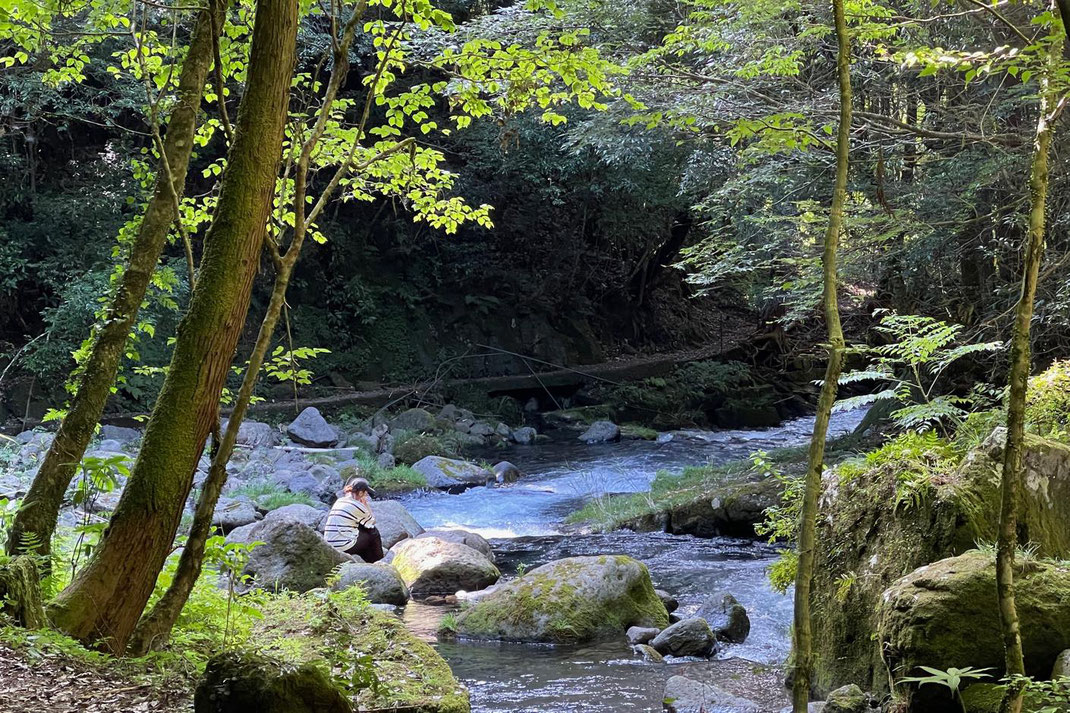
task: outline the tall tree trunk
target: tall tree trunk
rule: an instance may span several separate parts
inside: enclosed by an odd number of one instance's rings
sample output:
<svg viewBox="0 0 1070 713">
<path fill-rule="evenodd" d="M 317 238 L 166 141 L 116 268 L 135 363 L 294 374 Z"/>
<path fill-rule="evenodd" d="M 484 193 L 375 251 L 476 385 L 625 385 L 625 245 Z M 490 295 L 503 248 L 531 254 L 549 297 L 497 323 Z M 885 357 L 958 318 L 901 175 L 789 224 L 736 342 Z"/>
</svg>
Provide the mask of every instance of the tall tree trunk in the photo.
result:
<svg viewBox="0 0 1070 713">
<path fill-rule="evenodd" d="M 309 169 L 312 155 L 323 133 L 338 93 L 349 71 L 348 55 L 357 27 L 367 8 L 366 1 L 356 7 L 334 49 L 332 75 L 316 122 L 303 146 L 295 169 L 294 221 L 295 225 L 293 239 L 285 254 L 280 254 L 273 245 L 269 246 L 277 272 L 272 294 L 247 366 L 227 427 L 215 452 L 196 507 L 193 523 L 171 585 L 149 613 L 137 625 L 126 652 L 131 655 L 142 655 L 166 641 L 201 573 L 206 543 L 211 533 L 213 513 L 227 478 L 226 466 L 233 452 L 241 422 L 245 416 L 275 329 L 284 306 L 287 288 L 308 231 L 320 210 L 336 189 L 341 178 L 353 168 L 349 158 L 342 164 L 315 203 L 312 215 L 306 216 L 304 207 Z M 368 165 L 409 145 L 412 139 L 406 139 L 385 150 L 356 169 L 361 170 Z M 367 111 L 357 130 L 354 146 L 362 140 L 367 116 Z M 366 98 L 366 110 L 376 98 L 372 88 Z M 386 66 L 383 58 L 377 76 Z"/>
<path fill-rule="evenodd" d="M 1056 4 L 1052 1 L 1053 31 L 1047 70 L 1040 81 L 1040 103 L 1029 185 L 1031 206 L 1021 291 L 1016 307 L 1010 359 L 1006 446 L 1004 452 L 1001 485 L 1001 505 L 996 562 L 997 592 L 1007 675 L 1026 675 L 1018 615 L 1015 603 L 1014 569 L 1015 551 L 1018 544 L 1017 523 L 1025 424 L 1025 410 L 1030 364 L 1030 330 L 1039 271 L 1044 251 L 1046 198 L 1049 180 L 1048 156 L 1052 141 L 1054 114 L 1058 109 L 1059 96 L 1050 83 L 1061 59 L 1064 32 Z M 1009 686 L 1000 710 L 1020 713 L 1024 691 L 1021 686 Z"/>
<path fill-rule="evenodd" d="M 815 551 L 816 523 L 822 476 L 827 431 L 842 366 L 845 343 L 839 316 L 837 292 L 837 253 L 842 226 L 848 175 L 852 100 L 850 74 L 850 45 L 844 10 L 844 0 L 833 0 L 836 36 L 838 41 L 837 71 L 840 99 L 840 113 L 837 137 L 835 183 L 823 251 L 823 302 L 828 334 L 828 362 L 820 394 L 809 453 L 798 541 L 798 564 L 794 604 L 794 676 L 792 697 L 794 713 L 805 713 L 809 702 L 812 672 L 811 589 Z"/>
<path fill-rule="evenodd" d="M 80 640 L 121 654 L 150 596 L 171 547 L 191 485 L 194 471 L 218 412 L 218 401 L 245 320 L 274 193 L 295 54 L 298 7 L 296 0 L 258 0 L 246 90 L 240 106 L 236 131 L 215 215 L 205 241 L 205 249 L 188 311 L 179 326 L 173 358 L 144 437 L 140 453 L 110 523 L 92 559 L 48 610 L 55 627 Z"/>
<path fill-rule="evenodd" d="M 95 336 L 89 356 L 78 378 L 77 390 L 69 409 L 12 524 L 7 543 L 8 554 L 17 554 L 27 549 L 48 555 L 63 497 L 72 480 L 109 397 L 128 338 L 171 226 L 176 217 L 174 196 L 183 194 L 204 87 L 212 62 L 217 29 L 224 25 L 227 0 L 211 0 L 208 9 L 198 15 L 179 79 L 176 104 L 170 116 L 153 194 L 147 206 L 115 293 Z"/>
</svg>

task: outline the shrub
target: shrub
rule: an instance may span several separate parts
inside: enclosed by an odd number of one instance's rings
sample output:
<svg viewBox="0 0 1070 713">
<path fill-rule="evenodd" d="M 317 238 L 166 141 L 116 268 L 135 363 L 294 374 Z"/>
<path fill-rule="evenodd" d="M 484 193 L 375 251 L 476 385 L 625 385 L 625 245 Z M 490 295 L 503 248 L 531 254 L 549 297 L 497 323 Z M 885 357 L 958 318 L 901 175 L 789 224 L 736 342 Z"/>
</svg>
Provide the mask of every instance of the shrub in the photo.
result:
<svg viewBox="0 0 1070 713">
<path fill-rule="evenodd" d="M 1070 361 L 1056 361 L 1044 372 L 1030 379 L 1026 410 L 1027 422 L 1032 430 L 1042 436 L 1066 441 L 1070 427 Z"/>
</svg>

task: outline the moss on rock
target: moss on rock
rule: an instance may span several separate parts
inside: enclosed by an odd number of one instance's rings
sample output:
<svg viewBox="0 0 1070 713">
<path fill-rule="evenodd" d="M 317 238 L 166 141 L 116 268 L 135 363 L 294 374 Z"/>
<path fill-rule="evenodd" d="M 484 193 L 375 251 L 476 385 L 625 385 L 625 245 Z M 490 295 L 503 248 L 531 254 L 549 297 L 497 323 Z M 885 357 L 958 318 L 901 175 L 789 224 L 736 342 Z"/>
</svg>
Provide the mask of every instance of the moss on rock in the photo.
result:
<svg viewBox="0 0 1070 713">
<path fill-rule="evenodd" d="M 921 567 L 899 580 L 884 593 L 877 610 L 879 624 L 877 645 L 883 650 L 887 668 L 896 679 L 915 673 L 920 665 L 943 669 L 951 667 L 991 668 L 996 679 L 1003 667 L 1004 657 L 996 595 L 994 553 L 972 551 Z M 1060 652 L 1070 647 L 1070 565 L 1033 560 L 1020 563 L 1016 576 L 1016 603 L 1019 615 L 1026 670 L 1030 676 L 1046 678 Z M 920 713 L 939 710 L 930 687 L 901 691 L 911 700 L 911 710 Z"/>
<path fill-rule="evenodd" d="M 653 626 L 662 628 L 668 625 L 668 613 L 656 593 L 645 565 L 627 556 L 569 557 L 538 567 L 516 580 L 500 586 L 461 614 L 457 620 L 457 633 L 467 637 L 560 644 L 577 644 L 620 636 L 631 626 Z"/>
<path fill-rule="evenodd" d="M 931 435 L 910 434 L 894 441 L 862 460 L 841 464 L 825 482 L 813 592 L 815 687 L 822 694 L 848 683 L 857 683 L 870 690 L 888 691 L 888 678 L 874 634 L 877 630 L 877 605 L 886 587 L 922 565 L 972 549 L 978 541 L 994 541 L 998 520 L 1001 447 L 998 432 L 962 459 L 954 446 Z M 1035 547 L 1045 556 L 1063 557 L 1070 554 L 1069 532 L 1058 524 L 1070 518 L 1070 450 L 1060 444 L 1029 435 L 1025 457 L 1027 483 L 1023 496 L 1021 521 Z"/>
<path fill-rule="evenodd" d="M 328 595 L 322 589 L 299 596 L 271 598 L 265 606 L 263 620 L 258 622 L 252 637 L 266 653 L 290 662 L 309 662 L 323 667 L 348 684 L 350 696 L 356 709 L 396 709 L 421 713 L 470 713 L 468 694 L 454 677 L 448 665 L 431 646 L 408 631 L 398 618 L 369 606 L 358 588 Z"/>
</svg>

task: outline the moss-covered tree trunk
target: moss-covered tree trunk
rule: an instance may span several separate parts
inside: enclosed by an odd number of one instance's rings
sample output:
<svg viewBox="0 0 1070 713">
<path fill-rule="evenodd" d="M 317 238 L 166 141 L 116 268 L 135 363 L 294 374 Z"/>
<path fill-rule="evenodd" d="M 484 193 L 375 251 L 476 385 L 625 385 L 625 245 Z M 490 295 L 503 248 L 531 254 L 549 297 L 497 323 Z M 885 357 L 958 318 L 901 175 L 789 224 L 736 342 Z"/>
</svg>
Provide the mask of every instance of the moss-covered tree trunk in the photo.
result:
<svg viewBox="0 0 1070 713">
<path fill-rule="evenodd" d="M 828 361 L 818 403 L 811 443 L 809 448 L 803 504 L 798 534 L 798 563 L 794 604 L 794 677 L 792 695 L 794 713 L 806 713 L 810 696 L 812 671 L 811 586 L 814 568 L 817 513 L 820 493 L 827 431 L 842 366 L 845 343 L 839 316 L 837 290 L 837 253 L 842 226 L 848 176 L 852 101 L 850 74 L 850 45 L 843 0 L 833 0 L 835 27 L 838 44 L 837 70 L 840 101 L 840 115 L 837 135 L 835 183 L 823 249 L 823 302 L 828 334 Z"/>
<path fill-rule="evenodd" d="M 349 71 L 348 55 L 360 20 L 367 8 L 363 1 L 354 10 L 334 48 L 332 74 L 317 119 L 308 138 L 302 145 L 295 172 L 295 224 L 293 238 L 285 254 L 274 253 L 276 276 L 269 304 L 264 316 L 225 431 L 215 452 L 198 500 L 192 525 L 172 583 L 150 612 L 139 622 L 128 647 L 129 655 L 141 655 L 163 644 L 167 639 L 201 573 L 206 544 L 211 534 L 213 514 L 227 477 L 226 466 L 233 453 L 241 423 L 247 413 L 260 372 L 285 303 L 286 291 L 313 217 L 306 217 L 304 207 L 307 182 L 312 155 L 323 133 L 338 93 Z M 332 181 L 316 203 L 321 204 L 337 188 L 337 181 Z M 350 166 L 344 165 L 338 171 L 347 171 Z"/>
<path fill-rule="evenodd" d="M 31 629 L 42 628 L 47 625 L 42 600 L 40 585 L 40 575 L 33 559 L 28 556 L 18 556 L 0 566 L 0 612 L 11 618 L 17 625 Z"/>
<path fill-rule="evenodd" d="M 72 480 L 109 397 L 126 344 L 171 225 L 176 217 L 174 197 L 183 194 L 204 88 L 212 62 L 216 28 L 222 28 L 228 3 L 224 0 L 211 0 L 206 11 L 199 13 L 179 79 L 176 102 L 167 126 L 162 157 L 157 168 L 156 186 L 141 221 L 126 264 L 104 318 L 97 329 L 88 358 L 78 378 L 76 394 L 13 522 L 7 541 L 7 551 L 13 555 L 29 549 L 41 554 L 49 554 L 51 541 L 64 495 Z"/>
<path fill-rule="evenodd" d="M 1061 60 L 1064 32 L 1056 3 L 1050 5 L 1053 17 L 1047 70 L 1040 81 L 1040 105 L 1029 184 L 1030 200 L 1029 229 L 1020 297 L 1016 305 L 1010 358 L 1006 445 L 1004 449 L 1001 483 L 1001 508 L 997 543 L 996 572 L 998 601 L 1007 675 L 1026 675 L 1018 614 L 1015 603 L 1014 570 L 1018 523 L 1019 495 L 1025 434 L 1025 408 L 1030 365 L 1030 330 L 1039 271 L 1044 249 L 1046 200 L 1049 181 L 1048 159 L 1059 98 L 1052 81 Z M 1009 686 L 1001 710 L 1020 713 L 1024 693 L 1022 686 Z"/>
<path fill-rule="evenodd" d="M 188 311 L 178 328 L 173 359 L 146 430 L 137 461 L 107 529 L 92 559 L 48 609 L 55 627 L 80 640 L 121 654 L 152 592 L 159 573 L 172 546 L 196 466 L 217 415 L 219 398 L 246 315 L 274 194 L 295 55 L 298 3 L 294 0 L 258 0 L 246 89 L 240 106 L 234 142 L 229 155 L 216 212 L 205 241 L 205 249 Z"/>
</svg>

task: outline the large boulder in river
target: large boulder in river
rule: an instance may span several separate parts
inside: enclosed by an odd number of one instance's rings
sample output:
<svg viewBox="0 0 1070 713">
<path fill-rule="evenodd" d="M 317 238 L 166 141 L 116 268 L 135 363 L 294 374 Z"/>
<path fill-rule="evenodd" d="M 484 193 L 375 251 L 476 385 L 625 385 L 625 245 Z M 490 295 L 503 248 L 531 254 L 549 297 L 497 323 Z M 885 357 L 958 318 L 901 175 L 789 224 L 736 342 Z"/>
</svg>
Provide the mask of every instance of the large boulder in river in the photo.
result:
<svg viewBox="0 0 1070 713">
<path fill-rule="evenodd" d="M 492 562 L 496 561 L 493 551 L 487 540 L 477 533 L 459 529 L 434 528 L 415 536 L 419 538 L 432 537 L 469 546 L 487 557 Z"/>
<path fill-rule="evenodd" d="M 878 606 L 879 636 L 876 643 L 884 652 L 885 663 L 897 678 L 916 674 L 920 665 L 942 669 L 972 667 L 993 669 L 996 680 L 1003 669 L 1004 657 L 996 595 L 994 556 L 990 553 L 972 551 L 924 566 L 897 581 L 884 593 Z M 1070 568 L 1057 563 L 1028 561 L 1020 563 L 1015 575 L 1017 607 L 1027 674 L 1036 678 L 1047 677 L 1060 653 L 1070 647 Z M 940 712 L 946 701 L 932 698 L 937 687 L 924 686 L 912 693 L 910 710 L 914 713 Z"/>
<path fill-rule="evenodd" d="M 371 603 L 403 606 L 409 601 L 409 590 L 397 570 L 390 564 L 376 563 L 350 562 L 342 565 L 330 587 L 336 591 L 341 591 L 360 585 Z"/>
<path fill-rule="evenodd" d="M 601 420 L 593 422 L 578 438 L 583 442 L 589 444 L 612 442 L 616 442 L 620 440 L 621 436 L 621 430 L 619 426 L 613 422 Z"/>
<path fill-rule="evenodd" d="M 287 426 L 286 432 L 290 439 L 297 443 L 311 447 L 331 447 L 338 443 L 339 435 L 335 428 L 330 426 L 315 407 L 308 407 L 301 412 L 296 419 Z"/>
<path fill-rule="evenodd" d="M 411 467 L 424 476 L 429 487 L 453 492 L 463 490 L 470 487 L 484 485 L 495 482 L 495 474 L 479 465 L 467 461 L 432 455 L 428 455 L 417 462 Z"/>
<path fill-rule="evenodd" d="M 381 536 L 383 547 L 388 549 L 393 547 L 400 541 L 420 535 L 425 531 L 400 502 L 392 500 L 373 501 L 371 508 L 376 520 L 376 526 Z"/>
<path fill-rule="evenodd" d="M 716 641 L 712 630 L 706 620 L 699 618 L 687 618 L 671 625 L 663 630 L 650 641 L 650 645 L 661 655 L 706 657 L 713 653 L 716 647 Z"/>
<path fill-rule="evenodd" d="M 481 590 L 495 583 L 500 578 L 500 571 L 485 555 L 466 545 L 433 537 L 404 540 L 393 548 L 395 555 L 392 563 L 410 589 L 412 596 L 451 595 L 460 590 L 471 591 Z"/>
<path fill-rule="evenodd" d="M 306 525 L 291 519 L 273 519 L 260 522 L 247 533 L 251 541 L 260 541 L 265 543 L 253 549 L 243 573 L 252 577 L 252 586 L 271 591 L 278 589 L 302 592 L 324 586 L 330 573 L 339 565 L 354 560 L 326 543 L 319 533 Z"/>
<path fill-rule="evenodd" d="M 663 698 L 665 710 L 669 713 L 760 713 L 760 707 L 752 701 L 736 696 L 710 684 L 706 684 L 683 676 L 673 676 L 666 681 Z"/>
<path fill-rule="evenodd" d="M 194 699 L 194 713 L 245 713 L 249 711 L 260 713 L 351 713 L 353 709 L 346 696 L 321 668 L 309 663 L 298 666 L 250 652 L 231 651 L 219 654 L 210 659 L 196 688 Z"/>
<path fill-rule="evenodd" d="M 566 644 L 581 643 L 622 636 L 630 626 L 664 627 L 668 625 L 668 614 L 655 592 L 646 565 L 626 556 L 587 556 L 558 560 L 529 571 L 519 578 L 499 586 L 459 615 L 457 625 L 458 634 L 475 638 Z"/>
<path fill-rule="evenodd" d="M 901 436 L 861 463 L 851 461 L 833 470 L 824 480 L 813 591 L 814 686 L 822 695 L 851 682 L 877 694 L 888 692 L 888 675 L 877 634 L 884 591 L 896 581 L 924 565 L 971 550 L 978 541 L 995 541 L 997 536 L 1004 429 L 998 429 L 980 446 L 961 459 L 951 446 L 932 436 Z M 1027 434 L 1023 459 L 1024 470 L 1020 507 L 1020 531 L 1041 557 L 1070 558 L 1070 452 L 1066 445 Z M 953 661 L 941 661 L 938 668 L 961 665 Z"/>
</svg>

